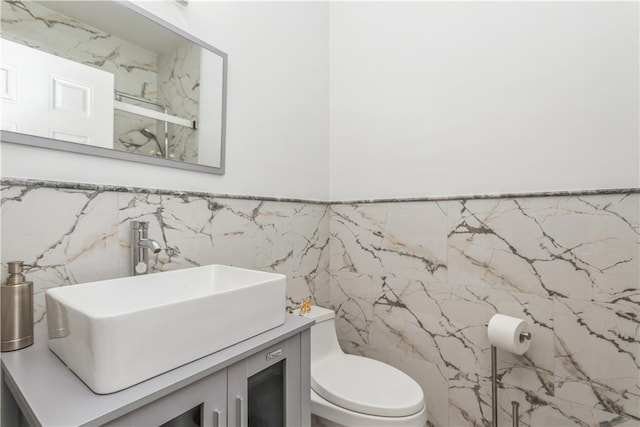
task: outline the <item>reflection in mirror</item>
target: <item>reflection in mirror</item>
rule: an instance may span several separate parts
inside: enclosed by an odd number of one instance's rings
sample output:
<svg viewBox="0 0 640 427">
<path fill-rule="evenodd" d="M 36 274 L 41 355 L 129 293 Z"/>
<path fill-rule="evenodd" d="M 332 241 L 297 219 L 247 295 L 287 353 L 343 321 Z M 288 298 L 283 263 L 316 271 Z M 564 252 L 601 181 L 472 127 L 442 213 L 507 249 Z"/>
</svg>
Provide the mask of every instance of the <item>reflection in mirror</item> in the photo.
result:
<svg viewBox="0 0 640 427">
<path fill-rule="evenodd" d="M 88 151 L 84 149 L 77 151 L 103 155 L 114 150 L 133 155 L 108 155 L 114 157 L 172 166 L 176 163 L 210 166 L 218 170 L 206 170 L 223 174 L 224 128 L 226 93 L 226 54 L 153 17 L 132 4 L 108 1 L 26 1 L 2 0 L 1 18 L 2 52 L 2 128 L 3 138 L 11 132 L 55 139 L 73 143 L 61 149 L 75 152 L 78 144 L 109 149 Z M 60 143 L 51 143 L 53 147 L 60 148 Z"/>
</svg>

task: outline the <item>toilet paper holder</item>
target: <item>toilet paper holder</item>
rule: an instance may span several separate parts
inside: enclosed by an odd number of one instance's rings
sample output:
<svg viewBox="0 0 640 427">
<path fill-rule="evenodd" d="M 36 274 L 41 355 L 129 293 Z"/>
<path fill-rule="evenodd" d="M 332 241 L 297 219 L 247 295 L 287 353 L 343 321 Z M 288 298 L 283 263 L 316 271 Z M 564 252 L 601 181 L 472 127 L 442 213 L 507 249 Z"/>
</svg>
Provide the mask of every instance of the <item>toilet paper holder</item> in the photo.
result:
<svg viewBox="0 0 640 427">
<path fill-rule="evenodd" d="M 519 338 L 520 342 L 523 342 L 531 339 L 532 337 L 532 336 L 531 332 L 521 332 Z"/>
<path fill-rule="evenodd" d="M 492 396 L 492 427 L 498 427 L 498 412 L 497 389 L 497 347 L 492 344 L 491 347 L 491 374 Z M 512 401 L 512 417 L 513 427 L 519 427 L 519 403 L 515 401 Z M 532 332 L 524 331 L 519 334 L 518 338 L 521 343 L 532 339 Z M 488 327 L 489 323 L 487 321 L 484 327 Z"/>
<path fill-rule="evenodd" d="M 531 332 L 521 332 L 519 338 L 520 342 L 523 342 L 531 339 L 532 337 L 532 336 Z M 487 327 L 488 327 L 489 323 L 487 322 L 485 322 L 484 326 Z"/>
</svg>

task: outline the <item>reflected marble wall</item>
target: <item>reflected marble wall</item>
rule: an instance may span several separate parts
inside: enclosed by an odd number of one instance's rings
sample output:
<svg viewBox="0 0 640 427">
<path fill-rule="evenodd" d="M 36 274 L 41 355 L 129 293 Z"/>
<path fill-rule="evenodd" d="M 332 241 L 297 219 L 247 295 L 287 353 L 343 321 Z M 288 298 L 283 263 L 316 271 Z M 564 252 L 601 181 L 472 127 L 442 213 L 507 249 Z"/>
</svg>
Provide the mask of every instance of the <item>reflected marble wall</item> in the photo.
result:
<svg viewBox="0 0 640 427">
<path fill-rule="evenodd" d="M 177 46 L 158 56 L 158 102 L 167 106 L 168 113 L 186 119 L 198 121 L 199 117 L 201 58 L 201 47 L 191 42 L 187 42 Z M 169 124 L 169 158 L 198 164 L 198 135 L 197 131 L 187 127 L 173 124 Z M 164 123 L 159 123 L 157 135 L 162 135 L 164 131 Z"/>
<path fill-rule="evenodd" d="M 158 54 L 138 46 L 48 8 L 40 3 L 30 1 L 2 0 L 1 5 L 2 37 L 51 54 L 106 71 L 114 75 L 116 90 L 153 101 L 158 100 Z M 140 130 L 148 129 L 155 133 L 156 121 L 152 119 L 117 111 L 114 126 L 114 149 L 150 155 L 154 155 L 158 150 L 157 144 Z M 148 104 L 133 103 L 148 108 Z"/>
<path fill-rule="evenodd" d="M 491 425 L 490 349 L 484 324 L 497 312 L 526 319 L 532 327 L 534 339 L 530 350 L 522 357 L 499 351 L 500 424 L 510 425 L 511 400 L 520 401 L 521 426 L 612 425 L 640 425 L 640 377 L 639 197 L 638 193 L 555 197 L 485 199 L 384 203 L 338 204 L 332 205 L 330 251 L 331 304 L 337 311 L 340 342 L 347 351 L 383 360 L 413 375 L 421 384 L 426 393 L 431 425 L 448 426 Z"/>
<path fill-rule="evenodd" d="M 45 316 L 44 293 L 48 288 L 131 275 L 130 244 L 130 220 L 150 221 L 149 236 L 159 242 L 164 250 L 158 255 L 151 255 L 151 269 L 155 272 L 218 263 L 286 274 L 288 306 L 295 306 L 309 294 L 317 304 L 327 305 L 329 301 L 328 270 L 329 208 L 326 204 L 220 198 L 204 194 L 157 194 L 99 188 L 89 189 L 62 184 L 57 188 L 42 187 L 37 183 L 18 185 L 4 182 L 1 189 L 2 258 L 2 280 L 6 279 L 6 261 L 14 259 L 37 265 L 26 274 L 34 283 L 36 328 L 42 328 Z"/>
</svg>

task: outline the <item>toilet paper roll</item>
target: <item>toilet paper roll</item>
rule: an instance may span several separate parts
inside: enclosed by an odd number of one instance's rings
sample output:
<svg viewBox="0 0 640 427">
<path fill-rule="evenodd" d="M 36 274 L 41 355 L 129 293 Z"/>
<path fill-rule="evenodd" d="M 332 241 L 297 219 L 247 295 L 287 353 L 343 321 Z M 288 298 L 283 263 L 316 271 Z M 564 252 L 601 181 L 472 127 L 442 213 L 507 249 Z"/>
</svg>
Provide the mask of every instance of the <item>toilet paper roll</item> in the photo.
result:
<svg viewBox="0 0 640 427">
<path fill-rule="evenodd" d="M 524 354 L 528 349 L 532 339 L 520 339 L 523 332 L 530 332 L 529 326 L 524 320 L 500 314 L 496 314 L 490 320 L 488 326 L 488 334 L 489 342 L 498 348 L 520 355 Z"/>
</svg>

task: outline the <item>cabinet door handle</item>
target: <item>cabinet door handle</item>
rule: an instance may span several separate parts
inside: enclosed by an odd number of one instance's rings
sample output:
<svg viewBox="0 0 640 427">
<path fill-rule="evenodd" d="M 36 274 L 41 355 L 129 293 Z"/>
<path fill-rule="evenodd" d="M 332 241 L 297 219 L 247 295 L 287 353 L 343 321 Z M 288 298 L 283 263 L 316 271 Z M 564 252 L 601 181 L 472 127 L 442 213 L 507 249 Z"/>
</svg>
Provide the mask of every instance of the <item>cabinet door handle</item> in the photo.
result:
<svg viewBox="0 0 640 427">
<path fill-rule="evenodd" d="M 219 423 L 220 411 L 217 411 L 217 410 L 213 412 L 213 426 L 216 427 L 220 427 Z"/>
<path fill-rule="evenodd" d="M 238 427 L 242 427 L 242 407 L 243 399 L 240 397 L 236 397 L 236 423 Z"/>
</svg>

